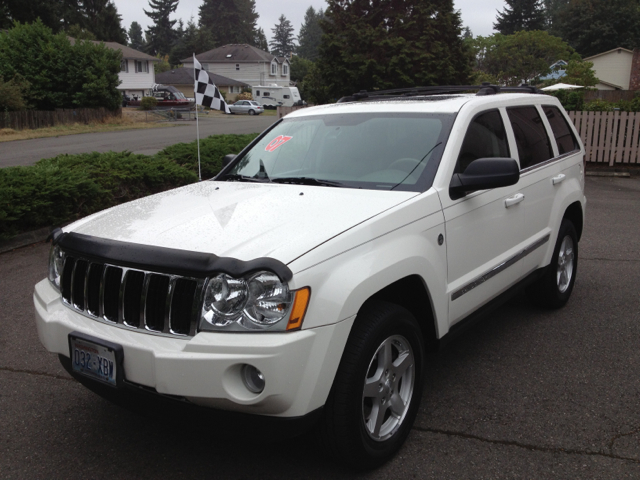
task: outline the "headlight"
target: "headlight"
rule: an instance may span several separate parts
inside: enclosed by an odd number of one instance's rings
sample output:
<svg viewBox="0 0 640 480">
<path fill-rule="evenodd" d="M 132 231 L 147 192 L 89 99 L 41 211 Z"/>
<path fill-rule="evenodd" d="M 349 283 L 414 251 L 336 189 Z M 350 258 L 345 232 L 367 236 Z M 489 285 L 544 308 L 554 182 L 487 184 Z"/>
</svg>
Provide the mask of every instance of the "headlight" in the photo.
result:
<svg viewBox="0 0 640 480">
<path fill-rule="evenodd" d="M 291 315 L 295 297 L 295 293 L 290 292 L 288 284 L 280 279 L 276 274 L 266 271 L 262 271 L 245 278 L 235 278 L 225 274 L 221 274 L 209 279 L 205 287 L 200 325 L 200 330 L 233 331 L 261 330 L 280 331 L 300 327 L 302 319 L 298 313 L 299 322 L 290 325 L 287 321 Z M 305 308 L 308 301 L 308 289 L 306 289 Z"/>
<path fill-rule="evenodd" d="M 64 254 L 58 246 L 52 246 L 50 251 L 49 264 L 49 279 L 53 286 L 60 290 L 60 280 L 64 265 Z"/>
</svg>

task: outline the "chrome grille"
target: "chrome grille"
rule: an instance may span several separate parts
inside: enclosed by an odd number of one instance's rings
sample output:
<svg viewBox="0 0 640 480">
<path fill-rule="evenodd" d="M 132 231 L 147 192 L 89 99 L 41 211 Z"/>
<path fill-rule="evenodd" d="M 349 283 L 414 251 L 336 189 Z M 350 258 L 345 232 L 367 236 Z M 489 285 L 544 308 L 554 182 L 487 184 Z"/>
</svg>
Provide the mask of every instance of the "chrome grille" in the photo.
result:
<svg viewBox="0 0 640 480">
<path fill-rule="evenodd" d="M 204 284 L 204 280 L 158 273 L 101 263 L 66 255 L 61 281 L 61 292 L 64 305 L 90 318 L 122 327 L 160 335 L 177 336 L 193 336 L 196 332 L 199 313 L 199 296 Z"/>
</svg>

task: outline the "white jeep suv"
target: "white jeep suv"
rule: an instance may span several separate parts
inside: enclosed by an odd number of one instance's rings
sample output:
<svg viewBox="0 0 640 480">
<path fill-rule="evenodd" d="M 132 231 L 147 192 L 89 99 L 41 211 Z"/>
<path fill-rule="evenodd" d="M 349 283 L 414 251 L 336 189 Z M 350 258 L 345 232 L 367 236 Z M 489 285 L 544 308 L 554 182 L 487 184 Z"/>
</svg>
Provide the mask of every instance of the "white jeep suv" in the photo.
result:
<svg viewBox="0 0 640 480">
<path fill-rule="evenodd" d="M 216 178 L 107 209 L 54 232 L 48 278 L 36 284 L 34 298 L 39 339 L 77 379 L 96 391 L 117 394 L 138 390 L 200 406 L 287 421 L 314 419 L 327 447 L 346 462 L 359 467 L 379 466 L 399 449 L 411 429 L 422 395 L 425 350 L 525 286 L 536 303 L 556 308 L 566 304 L 574 285 L 585 210 L 583 148 L 576 131 L 556 98 L 538 94 L 530 87 L 508 89 L 483 85 L 477 95 L 454 93 L 463 87 L 362 93 L 330 105 L 298 110 L 276 123 L 236 156 L 225 157 L 225 167 Z"/>
</svg>

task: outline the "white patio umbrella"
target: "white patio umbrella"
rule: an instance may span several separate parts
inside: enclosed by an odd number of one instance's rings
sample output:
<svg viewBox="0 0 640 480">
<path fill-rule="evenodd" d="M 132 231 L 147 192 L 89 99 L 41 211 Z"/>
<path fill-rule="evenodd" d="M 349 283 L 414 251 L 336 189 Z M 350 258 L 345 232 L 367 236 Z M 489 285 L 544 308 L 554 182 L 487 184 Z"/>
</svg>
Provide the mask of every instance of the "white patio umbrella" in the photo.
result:
<svg viewBox="0 0 640 480">
<path fill-rule="evenodd" d="M 552 91 L 566 89 L 575 89 L 584 88 L 583 86 L 567 84 L 563 83 L 559 83 L 541 89 L 541 90 L 546 91 Z"/>
</svg>

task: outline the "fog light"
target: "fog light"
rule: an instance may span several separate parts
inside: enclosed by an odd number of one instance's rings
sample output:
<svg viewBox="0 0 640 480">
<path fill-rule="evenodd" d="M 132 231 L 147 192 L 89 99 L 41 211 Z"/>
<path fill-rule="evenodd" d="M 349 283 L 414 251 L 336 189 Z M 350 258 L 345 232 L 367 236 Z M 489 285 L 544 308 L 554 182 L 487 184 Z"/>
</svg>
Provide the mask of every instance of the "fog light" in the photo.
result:
<svg viewBox="0 0 640 480">
<path fill-rule="evenodd" d="M 249 391 L 253 393 L 258 394 L 264 390 L 265 386 L 265 382 L 264 375 L 256 368 L 250 365 L 245 364 L 242 369 L 242 379 L 244 384 Z"/>
</svg>

